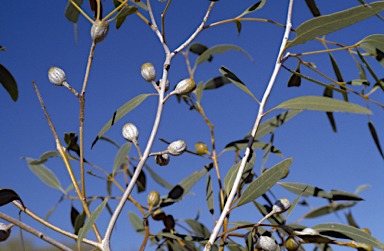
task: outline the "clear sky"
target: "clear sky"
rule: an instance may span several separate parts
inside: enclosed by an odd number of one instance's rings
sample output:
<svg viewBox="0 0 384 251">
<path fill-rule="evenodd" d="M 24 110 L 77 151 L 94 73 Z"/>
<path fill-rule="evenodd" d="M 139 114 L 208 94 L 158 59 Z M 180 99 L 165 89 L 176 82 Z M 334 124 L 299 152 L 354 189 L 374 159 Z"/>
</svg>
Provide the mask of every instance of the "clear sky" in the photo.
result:
<svg viewBox="0 0 384 251">
<path fill-rule="evenodd" d="M 19 95 L 17 102 L 13 102 L 4 89 L 0 87 L 0 148 L 1 166 L 0 187 L 12 189 L 18 193 L 27 207 L 42 218 L 59 200 L 63 193 L 48 187 L 32 173 L 23 157 L 37 158 L 46 151 L 55 150 L 55 142 L 32 86 L 32 81 L 36 82 L 61 141 L 65 133 L 78 132 L 79 103 L 76 97 L 65 88 L 52 85 L 47 78 L 48 69 L 53 66 L 61 67 L 66 73 L 68 83 L 80 93 L 91 42 L 90 31 L 91 23 L 80 15 L 78 23 L 78 46 L 75 40 L 73 23 L 69 22 L 63 14 L 68 1 L 3 1 L 0 11 L 0 44 L 7 52 L 0 51 L 0 61 L 13 75 L 18 83 Z M 324 112 L 305 111 L 274 132 L 274 144 L 286 158 L 293 157 L 290 173 L 285 181 L 306 183 L 328 191 L 332 189 L 353 192 L 361 185 L 369 184 L 371 188 L 358 194 L 364 199 L 351 209 L 358 226 L 369 228 L 374 236 L 384 243 L 383 221 L 381 209 L 384 208 L 383 161 L 368 130 L 368 119 L 366 115 L 334 113 L 338 133 L 334 133 Z M 154 93 L 152 85 L 141 78 L 140 69 L 143 63 L 150 62 L 154 65 L 160 78 L 165 52 L 153 32 L 137 15 L 130 15 L 118 31 L 115 27 L 115 21 L 111 22 L 108 37 L 97 45 L 86 94 L 84 139 L 86 159 L 110 173 L 118 148 L 101 140 L 91 149 L 91 145 L 97 134 L 118 108 L 141 93 Z M 223 65 L 236 74 L 260 100 L 267 85 L 277 56 L 284 29 L 271 23 L 257 22 L 242 22 L 242 30 L 239 37 L 234 22 L 204 30 L 194 41 L 210 47 L 221 44 L 235 44 L 248 52 L 254 61 L 239 52 L 231 51 L 214 57 L 212 61 L 201 64 L 196 70 L 195 82 L 206 81 L 220 75 L 219 69 Z M 207 116 L 215 126 L 216 146 L 219 153 L 229 142 L 242 139 L 252 128 L 258 109 L 257 103 L 234 85 L 227 85 L 219 89 L 203 91 L 202 104 Z M 196 142 L 210 143 L 209 128 L 199 114 L 171 97 L 166 103 L 157 137 L 170 141 L 183 139 L 192 151 Z M 206 1 L 172 1 L 165 19 L 165 35 L 170 49 L 174 50 L 190 36 L 200 23 L 210 2 Z M 152 127 L 158 99 L 152 96 L 114 125 L 105 135 L 121 145 L 127 143 L 121 135 L 121 127 L 128 122 L 134 123 L 140 131 L 139 145 L 144 149 Z M 200 221 L 211 230 L 214 224 L 205 202 L 205 176 L 190 190 L 195 194 L 186 196 L 183 201 L 163 209 L 177 219 L 194 219 L 201 208 Z M 211 161 L 194 155 L 185 154 L 179 157 L 172 157 L 169 166 L 159 167 L 151 157 L 146 163 L 173 186 L 195 171 L 200 170 Z M 266 107 L 270 109 L 293 97 L 308 95 L 322 95 L 325 88 L 303 79 L 301 88 L 287 88 L 287 82 L 291 74 L 282 68 Z M 135 232 L 128 220 L 128 211 L 140 213 L 129 201 L 124 208 L 112 237 L 113 250 L 138 250 L 144 237 Z M 326 39 L 345 45 L 351 45 L 372 34 L 382 33 L 384 23 L 375 16 L 355 25 L 329 35 Z M 215 3 L 207 24 L 238 16 L 256 1 L 222 1 Z M 265 18 L 284 24 L 286 19 L 287 1 L 267 1 L 266 6 L 246 17 Z M 345 81 L 359 78 L 356 64 L 346 51 L 333 52 Z M 71 232 L 70 219 L 71 200 L 64 200 L 48 220 Z M 184 56 L 179 54 L 172 61 L 169 76 L 172 89 L 180 80 L 189 77 Z M 325 15 L 359 5 L 359 1 L 340 1 L 317 1 L 321 14 Z M 262 215 L 250 204 L 231 213 L 231 221 L 258 221 Z M 314 62 L 318 70 L 335 78 L 328 54 L 303 57 L 306 62 Z M 57 158 L 44 163 L 59 178 L 64 189 L 71 183 L 61 159 Z M 292 22 L 294 28 L 313 17 L 303 1 L 295 1 Z M 107 195 L 105 181 L 87 175 L 87 196 Z M 134 189 L 133 197 L 145 206 L 148 192 L 156 189 L 163 196 L 169 191 L 160 186 L 146 173 L 148 190 L 138 195 Z M 382 108 L 370 103 L 369 107 L 375 114 L 370 117 L 383 145 L 384 139 Z M 347 223 L 343 212 L 320 218 L 301 221 L 302 225 L 313 226 L 321 222 Z M 22 213 L 22 221 L 56 239 L 70 241 L 51 231 Z M 226 152 L 219 159 L 222 178 L 234 163 L 235 152 Z M 291 54 L 324 49 L 317 40 L 290 49 Z M 277 197 L 286 197 L 293 201 L 297 196 L 276 185 L 271 189 Z M 218 186 L 216 174 L 211 170 L 215 200 L 215 217 L 219 218 L 218 201 Z M 288 221 L 293 223 L 310 209 L 298 205 Z M 0 207 L 0 211 L 18 219 L 18 209 L 11 204 Z M 152 1 L 155 17 L 158 22 L 166 3 Z M 110 215 L 105 209 L 97 222 L 103 234 Z M 375 59 L 367 58 L 379 78 L 383 78 L 383 68 Z M 284 159 L 272 154 L 264 166 L 268 169 Z M 255 173 L 260 174 L 263 152 L 256 151 Z M 326 205 L 326 199 L 307 198 L 308 203 L 315 207 Z M 301 72 L 329 85 L 329 81 L 303 68 Z M 166 144 L 157 139 L 153 147 L 153 152 L 165 150 Z M 351 94 L 349 101 L 365 106 L 363 99 Z M 371 98 L 383 104 L 382 93 L 379 89 Z M 150 221 L 154 233 L 162 229 L 162 223 Z M 291 58 L 284 64 L 292 69 L 296 68 L 297 60 Z M 112 9 L 112 1 L 105 1 L 104 15 Z M 87 0 L 82 7 L 92 17 Z M 86 170 L 101 175 L 96 169 L 86 165 Z M 73 161 L 74 173 L 79 174 L 78 163 Z M 12 238 L 18 238 L 18 230 L 13 228 Z M 114 195 L 121 196 L 120 190 L 112 187 Z M 81 212 L 80 202 L 76 201 L 72 204 Z M 283 111 L 269 113 L 268 118 L 275 116 Z M 136 158 L 137 152 L 132 148 L 130 156 Z M 92 211 L 101 201 L 91 203 Z M 118 204 L 114 201 L 109 201 L 112 209 Z M 192 65 L 197 56 L 190 54 Z M 149 19 L 148 12 L 138 10 Z M 335 94 L 335 98 L 342 99 L 341 94 Z M 270 136 L 266 136 L 263 140 L 268 143 Z M 367 70 L 369 81 L 374 82 Z M 95 238 L 92 232 L 86 237 Z M 260 197 L 257 202 L 266 203 Z M 155 248 L 147 246 L 147 251 Z"/>
</svg>

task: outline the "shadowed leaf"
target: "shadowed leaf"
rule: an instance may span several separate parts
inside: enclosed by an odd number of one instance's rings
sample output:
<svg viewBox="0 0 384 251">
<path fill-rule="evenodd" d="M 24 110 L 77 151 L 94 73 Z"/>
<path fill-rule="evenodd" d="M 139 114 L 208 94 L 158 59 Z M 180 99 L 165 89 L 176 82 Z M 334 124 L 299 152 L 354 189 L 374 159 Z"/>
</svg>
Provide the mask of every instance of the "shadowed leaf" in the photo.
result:
<svg viewBox="0 0 384 251">
<path fill-rule="evenodd" d="M 293 109 L 322 111 L 331 112 L 337 111 L 344 112 L 358 113 L 365 114 L 373 114 L 370 110 L 361 106 L 343 101 L 338 100 L 326 97 L 310 96 L 304 96 L 291 99 L 282 103 L 273 109 Z"/>
<path fill-rule="evenodd" d="M 204 90 L 215 89 L 220 87 L 226 84 L 231 83 L 231 81 L 227 78 L 223 76 L 218 76 L 220 77 L 216 77 L 212 79 L 211 79 L 205 83 L 203 88 Z"/>
<path fill-rule="evenodd" d="M 242 140 L 234 141 L 226 145 L 224 150 L 222 151 L 237 150 L 242 150 L 246 149 L 248 145 L 249 139 L 246 139 Z M 264 142 L 258 141 L 254 141 L 252 147 L 254 149 L 260 149 L 265 150 L 268 148 L 269 144 Z M 282 153 L 275 147 L 273 145 L 271 148 L 270 146 L 270 151 L 275 154 L 281 157 L 283 157 Z"/>
<path fill-rule="evenodd" d="M 6 205 L 14 200 L 19 200 L 23 207 L 24 209 L 25 207 L 21 199 L 17 193 L 10 189 L 1 189 L 0 192 L 0 206 Z"/>
<path fill-rule="evenodd" d="M 242 27 L 241 22 L 237 21 L 236 22 L 236 26 L 238 33 L 238 37 L 240 35 L 241 29 Z"/>
<path fill-rule="evenodd" d="M 18 95 L 18 89 L 17 84 L 11 73 L 2 65 L 0 63 L 0 82 L 11 97 L 13 101 L 17 101 Z"/>
<path fill-rule="evenodd" d="M 238 77 L 228 69 L 225 67 L 223 65 L 219 71 L 227 78 L 238 87 L 246 93 L 248 94 L 256 100 L 257 100 L 252 93 Z"/>
<path fill-rule="evenodd" d="M 138 233 L 141 235 L 143 235 L 145 234 L 145 230 L 143 224 L 143 220 L 138 217 L 137 215 L 132 212 L 129 212 L 129 219 L 132 226 L 136 231 Z"/>
<path fill-rule="evenodd" d="M 194 43 L 189 47 L 189 51 L 198 55 L 200 55 L 206 51 L 207 49 L 208 51 L 208 47 L 202 44 L 198 43 Z M 213 59 L 212 56 L 207 60 L 210 61 Z"/>
<path fill-rule="evenodd" d="M 264 0 L 260 1 L 250 7 L 246 10 L 240 15 L 236 18 L 244 17 L 243 16 L 247 14 L 255 11 L 262 8 L 265 5 L 266 1 L 267 0 Z"/>
<path fill-rule="evenodd" d="M 306 3 L 312 14 L 312 15 L 316 17 L 321 15 L 319 10 L 314 0 L 305 0 Z"/>
<path fill-rule="evenodd" d="M 384 52 L 377 48 L 376 48 L 370 44 L 366 43 L 358 45 L 368 53 L 372 55 L 369 55 L 373 57 L 378 61 L 379 61 L 382 66 L 384 67 Z M 382 36 L 381 34 L 380 36 Z M 384 40 L 383 43 L 384 44 Z M 382 46 L 384 47 L 384 45 Z"/>
<path fill-rule="evenodd" d="M 354 219 L 353 220 L 352 213 L 350 212 L 346 213 L 345 214 L 345 215 L 348 221 L 348 224 L 353 227 L 359 228 L 357 224 Z"/>
<path fill-rule="evenodd" d="M 307 21 L 300 25 L 296 30 L 296 38 L 285 47 L 290 47 L 305 43 L 306 42 L 312 40 L 316 37 L 328 34 L 346 27 L 368 18 L 384 10 L 384 2 L 377 2 L 371 3 L 370 7 L 360 6 L 349 9 L 344 11 L 338 12 L 328 15 L 317 17 Z"/>
<path fill-rule="evenodd" d="M 133 14 L 137 11 L 138 8 L 135 6 L 128 7 L 124 6 L 123 6 L 119 11 L 117 15 L 116 25 L 116 29 L 119 29 L 126 19 L 127 16 Z"/>
<path fill-rule="evenodd" d="M 240 48 L 234 45 L 225 44 L 223 45 L 218 45 L 208 49 L 203 52 L 197 59 L 195 65 L 195 67 L 200 64 L 204 62 L 209 60 L 211 58 L 212 54 L 221 54 L 230 50 L 231 49 L 232 50 L 239 51 L 243 53 L 249 57 L 252 62 L 253 60 L 247 52 Z"/>
<path fill-rule="evenodd" d="M 370 120 L 368 123 L 369 129 L 376 145 L 376 146 L 378 149 L 382 157 L 383 159 L 384 157 L 383 152 L 381 147 L 377 133 L 374 126 Z"/>
<path fill-rule="evenodd" d="M 65 15 L 68 20 L 74 23 L 77 23 L 78 18 L 80 13 L 74 5 L 70 2 L 69 1 L 65 10 Z M 73 0 L 73 2 L 77 4 L 80 7 L 83 2 L 83 0 Z"/>
<path fill-rule="evenodd" d="M 331 112 L 326 112 L 326 114 L 329 120 L 331 125 L 334 132 L 337 132 L 336 125 L 333 115 L 333 113 Z M 323 95 L 325 97 L 327 97 L 332 98 L 333 96 L 333 90 L 329 88 L 325 88 Z"/>
<path fill-rule="evenodd" d="M 55 157 L 60 157 L 60 154 L 56 151 L 52 151 L 54 150 L 46 152 L 45 153 L 41 155 L 39 160 L 32 160 L 28 163 L 30 164 L 37 165 L 37 164 L 41 164 L 47 161 L 48 158 Z"/>
<path fill-rule="evenodd" d="M 384 85 L 377 76 L 373 70 L 358 49 L 357 47 L 356 49 L 357 54 L 358 52 L 359 57 L 364 64 L 364 65 L 368 70 L 372 76 L 376 81 L 376 84 L 378 84 L 384 92 Z"/>
<path fill-rule="evenodd" d="M 288 82 L 288 87 L 290 87 L 294 86 L 299 87 L 301 84 L 301 77 L 298 75 L 294 73 L 293 73 L 289 79 Z M 300 74 L 300 63 L 299 63 L 295 71 L 295 72 Z"/>
<path fill-rule="evenodd" d="M 185 221 L 192 229 L 195 233 L 195 236 L 198 237 L 209 238 L 210 236 L 210 231 L 202 224 L 197 221 L 188 219 L 185 220 Z"/>
<path fill-rule="evenodd" d="M 213 216 L 214 212 L 214 200 L 212 186 L 211 178 L 209 174 L 210 173 L 207 173 L 207 177 L 206 192 L 206 198 L 207 206 L 209 211 Z"/>
<path fill-rule="evenodd" d="M 344 81 L 341 73 L 336 61 L 330 52 L 327 54 L 329 54 L 332 65 L 333 68 L 338 82 L 343 83 Z M 344 101 L 348 102 L 348 99 L 347 92 L 343 92 Z M 345 90 L 347 89 L 343 86 L 341 86 L 339 87 L 343 90 Z"/>
</svg>

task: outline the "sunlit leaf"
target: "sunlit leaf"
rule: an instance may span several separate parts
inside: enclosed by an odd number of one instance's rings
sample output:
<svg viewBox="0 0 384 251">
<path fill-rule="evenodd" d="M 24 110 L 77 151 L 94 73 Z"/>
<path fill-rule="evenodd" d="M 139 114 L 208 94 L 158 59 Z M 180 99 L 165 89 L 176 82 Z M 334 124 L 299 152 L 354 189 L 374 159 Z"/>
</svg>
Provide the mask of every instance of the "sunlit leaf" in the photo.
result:
<svg viewBox="0 0 384 251">
<path fill-rule="evenodd" d="M 126 19 L 127 16 L 133 14 L 137 11 L 138 8 L 135 6 L 128 7 L 124 6 L 123 6 L 119 11 L 117 15 L 116 25 L 116 29 L 119 29 Z"/>
<path fill-rule="evenodd" d="M 125 143 L 119 150 L 115 158 L 113 166 L 112 177 L 114 176 L 117 169 L 118 168 L 122 165 L 123 165 L 129 152 L 131 148 L 132 143 Z"/>
<path fill-rule="evenodd" d="M 290 87 L 294 86 L 299 87 L 301 84 L 301 77 L 298 75 L 294 73 L 293 73 L 289 79 L 288 82 L 287 86 Z M 295 72 L 300 74 L 300 63 L 299 63 L 295 71 Z"/>
<path fill-rule="evenodd" d="M 303 234 L 299 232 L 295 232 L 295 235 L 299 236 L 302 239 L 306 242 L 313 243 L 321 243 L 325 244 L 334 242 L 335 240 L 320 234 Z"/>
<path fill-rule="evenodd" d="M 335 237 L 338 238 L 338 233 L 339 233 L 357 242 L 365 243 L 366 244 L 380 249 L 384 249 L 384 244 L 382 243 L 374 237 L 367 233 L 361 230 L 351 226 L 335 223 L 322 223 L 312 227 L 314 229 L 318 231 L 322 234 Z"/>
<path fill-rule="evenodd" d="M 77 242 L 78 248 L 80 248 L 80 245 L 83 239 L 88 233 L 92 226 L 93 225 L 104 208 L 108 200 L 109 199 L 104 199 L 104 200 L 95 210 L 90 216 L 83 226 L 79 231 Z"/>
<path fill-rule="evenodd" d="M 136 5 L 146 11 L 148 11 L 148 7 L 142 2 L 144 1 L 130 0 L 130 2 L 134 3 Z"/>
<path fill-rule="evenodd" d="M 361 47 L 363 49 L 378 61 L 379 61 L 382 66 L 384 67 L 384 52 L 368 43 L 364 43 L 359 45 L 359 47 Z M 383 40 L 383 46 L 381 47 L 384 47 L 384 42 Z M 384 37 L 383 35 L 379 35 L 377 36 L 382 36 Z"/>
<path fill-rule="evenodd" d="M 69 1 L 65 10 L 65 15 L 69 21 L 74 22 L 72 23 L 77 23 L 78 18 L 80 13 L 74 5 L 70 2 Z M 83 0 L 73 0 L 73 2 L 77 4 L 80 7 L 83 2 Z"/>
<path fill-rule="evenodd" d="M 296 38 L 287 45 L 287 47 L 291 47 L 300 44 L 302 44 L 315 38 L 316 37 L 328 34 L 341 29 L 368 18 L 384 10 L 384 2 L 380 1 L 378 2 L 370 3 L 370 7 L 360 6 L 349 9 L 344 11 L 338 12 L 328 15 L 317 17 L 307 21 L 300 25 L 296 30 Z"/>
<path fill-rule="evenodd" d="M 332 204 L 314 209 L 305 215 L 304 214 L 304 218 L 314 218 L 322 216 L 346 208 L 354 206 L 357 203 L 349 203 L 347 204 L 340 204 L 334 205 Z"/>
<path fill-rule="evenodd" d="M 211 178 L 209 174 L 210 173 L 207 173 L 207 177 L 206 192 L 206 200 L 208 209 L 213 216 L 214 213 L 214 200 L 212 186 Z"/>
<path fill-rule="evenodd" d="M 13 101 L 16 101 L 18 97 L 18 89 L 17 84 L 14 78 L 10 72 L 2 65 L 0 63 L 0 82 L 11 97 Z"/>
<path fill-rule="evenodd" d="M 227 78 L 223 76 L 218 76 L 220 77 L 216 77 L 212 79 L 211 79 L 205 83 L 203 88 L 204 90 L 215 89 L 220 87 L 226 84 L 231 83 L 231 81 Z"/>
<path fill-rule="evenodd" d="M 321 15 L 319 10 L 314 0 L 305 0 L 306 3 L 312 14 L 312 15 L 316 17 Z"/>
<path fill-rule="evenodd" d="M 375 34 L 366 37 L 359 42 L 360 43 L 366 43 L 374 48 L 378 49 L 379 51 L 384 52 L 384 35 L 382 34 Z M 360 48 L 361 47 L 365 50 L 370 53 L 372 53 L 372 49 L 368 47 L 364 44 L 360 44 Z"/>
<path fill-rule="evenodd" d="M 248 53 L 239 47 L 234 45 L 224 44 L 222 45 L 218 45 L 208 49 L 203 52 L 197 59 L 195 65 L 195 67 L 200 64 L 204 62 L 209 60 L 211 58 L 212 54 L 221 54 L 230 50 L 240 51 L 246 55 L 253 61 L 253 60 Z"/>
<path fill-rule="evenodd" d="M 174 187 L 174 186 L 169 183 L 162 178 L 153 171 L 148 165 L 144 165 L 144 166 L 148 171 L 152 177 L 157 183 L 166 188 L 170 190 Z"/>
<path fill-rule="evenodd" d="M 145 234 L 145 230 L 143 224 L 143 220 L 138 217 L 135 213 L 131 212 L 129 212 L 129 219 L 132 226 L 140 235 L 144 235 Z"/>
<path fill-rule="evenodd" d="M 23 207 L 24 209 L 25 207 L 20 197 L 17 193 L 10 189 L 1 189 L 0 192 L 0 206 L 6 205 L 14 200 L 19 200 Z"/>
<path fill-rule="evenodd" d="M 266 1 L 267 0 L 263 0 L 261 1 L 260 1 L 250 7 L 246 10 L 240 15 L 236 18 L 239 18 L 247 14 L 255 11 L 262 8 L 265 5 Z"/>
<path fill-rule="evenodd" d="M 128 113 L 135 108 L 140 104 L 149 96 L 153 95 L 155 94 L 141 94 L 124 104 L 123 106 L 116 110 L 112 117 L 104 126 L 98 134 L 96 138 L 92 144 L 92 148 L 93 147 L 100 137 L 106 132 L 119 120 Z"/>
<path fill-rule="evenodd" d="M 37 164 L 41 164 L 47 161 L 48 158 L 55 157 L 60 157 L 60 154 L 56 151 L 50 151 L 46 152 L 41 155 L 39 160 L 32 160 L 28 163 L 30 164 L 37 165 Z"/>
<path fill-rule="evenodd" d="M 242 161 L 239 161 L 239 163 L 231 167 L 229 171 L 227 173 L 224 179 L 224 188 L 227 194 L 229 194 L 230 193 L 234 183 L 240 166 Z M 248 176 L 251 170 L 252 170 L 255 163 L 255 155 L 253 154 L 252 158 L 248 160 L 244 169 L 244 171 L 242 175 L 243 180 Z"/>
<path fill-rule="evenodd" d="M 49 169 L 43 165 L 41 164 L 36 165 L 30 164 L 30 161 L 33 159 L 27 158 L 25 159 L 28 161 L 28 165 L 31 171 L 37 175 L 45 184 L 51 187 L 59 190 L 64 192 L 63 188 L 61 186 L 60 182 L 53 172 Z"/>
<path fill-rule="evenodd" d="M 45 220 L 48 221 L 49 220 L 50 216 L 59 204 L 60 203 L 58 203 L 54 205 L 47 213 L 45 217 Z"/>
<path fill-rule="evenodd" d="M 248 203 L 256 199 L 263 194 L 268 191 L 271 187 L 275 185 L 287 171 L 292 162 L 292 158 L 284 160 L 278 164 L 271 168 L 249 184 L 244 191 L 241 196 L 237 206 L 240 206 Z"/>
<path fill-rule="evenodd" d="M 302 191 L 302 193 L 291 203 L 291 207 L 289 209 L 287 213 L 286 220 L 287 220 L 289 216 L 296 206 L 301 197 L 305 191 L 306 190 Z"/>
<path fill-rule="evenodd" d="M 369 185 L 362 185 L 360 186 L 356 189 L 355 194 L 356 194 L 366 189 L 368 189 L 372 187 Z"/>
<path fill-rule="evenodd" d="M 228 79 L 238 87 L 246 93 L 248 94 L 256 100 L 257 100 L 252 93 L 240 79 L 233 73 L 228 69 L 225 67 L 223 65 L 219 71 Z"/>
<path fill-rule="evenodd" d="M 326 97 L 312 96 L 304 96 L 291 99 L 282 103 L 273 109 L 291 109 L 310 110 L 331 112 L 335 112 L 335 111 L 356 113 L 367 114 L 373 114 L 370 110 L 361 106 L 347 102 Z"/>
<path fill-rule="evenodd" d="M 383 159 L 384 157 L 383 152 L 381 147 L 377 133 L 375 128 L 372 122 L 370 120 L 368 123 L 369 129 L 371 133 L 373 139 L 376 145 L 376 146 L 380 153 Z"/>
</svg>

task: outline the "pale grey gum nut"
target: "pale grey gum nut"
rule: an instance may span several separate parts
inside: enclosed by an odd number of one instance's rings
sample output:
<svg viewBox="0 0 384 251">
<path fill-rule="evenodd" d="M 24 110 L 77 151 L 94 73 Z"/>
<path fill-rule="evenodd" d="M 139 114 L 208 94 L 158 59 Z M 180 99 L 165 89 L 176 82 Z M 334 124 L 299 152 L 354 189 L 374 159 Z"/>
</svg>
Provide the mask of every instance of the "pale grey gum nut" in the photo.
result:
<svg viewBox="0 0 384 251">
<path fill-rule="evenodd" d="M 139 132 L 135 125 L 131 123 L 128 123 L 124 125 L 122 129 L 122 134 L 124 138 L 128 141 L 133 142 L 137 140 L 139 136 Z"/>
</svg>

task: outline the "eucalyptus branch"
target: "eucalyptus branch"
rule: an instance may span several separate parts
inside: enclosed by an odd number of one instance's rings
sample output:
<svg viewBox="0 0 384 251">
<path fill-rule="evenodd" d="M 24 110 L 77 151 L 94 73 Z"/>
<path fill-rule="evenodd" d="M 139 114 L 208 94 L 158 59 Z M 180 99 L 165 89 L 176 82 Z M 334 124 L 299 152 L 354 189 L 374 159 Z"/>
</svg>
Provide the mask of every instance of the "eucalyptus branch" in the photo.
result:
<svg viewBox="0 0 384 251">
<path fill-rule="evenodd" d="M 291 21 L 293 2 L 293 0 L 290 0 L 289 4 L 285 31 L 283 39 L 280 48 L 278 56 L 276 61 L 274 70 L 266 90 L 264 93 L 259 109 L 257 117 L 251 133 L 251 137 L 250 138 L 243 158 L 242 159 L 237 175 L 230 194 L 227 199 L 227 201 L 221 215 L 212 232 L 208 242 L 205 247 L 203 251 L 210 251 L 215 240 L 222 226 L 233 200 L 238 188 L 243 173 L 248 159 L 250 155 L 253 142 L 261 120 L 262 119 L 265 105 L 270 94 L 278 73 L 281 67 L 281 61 L 284 51 L 285 46 L 288 40 L 290 32 L 292 26 Z"/>
<path fill-rule="evenodd" d="M 15 225 L 28 232 L 49 243 L 58 248 L 61 250 L 68 251 L 73 251 L 72 249 L 64 245 L 48 236 L 42 233 L 26 224 L 19 221 L 5 214 L 0 212 L 0 218 L 12 223 Z"/>
</svg>

